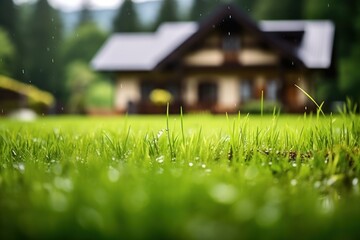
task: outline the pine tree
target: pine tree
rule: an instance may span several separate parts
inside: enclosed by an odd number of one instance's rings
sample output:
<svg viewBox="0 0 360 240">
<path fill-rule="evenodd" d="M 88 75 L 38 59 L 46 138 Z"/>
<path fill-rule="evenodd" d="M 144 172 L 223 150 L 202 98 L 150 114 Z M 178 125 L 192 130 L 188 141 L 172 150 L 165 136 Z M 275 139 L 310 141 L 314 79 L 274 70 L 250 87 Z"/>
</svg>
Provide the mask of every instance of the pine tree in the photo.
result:
<svg viewBox="0 0 360 240">
<path fill-rule="evenodd" d="M 117 15 L 114 20 L 113 25 L 113 32 L 134 32 L 139 31 L 139 22 L 137 12 L 136 12 L 134 4 L 132 0 L 125 0 L 121 6 L 120 7 Z"/>
<path fill-rule="evenodd" d="M 16 27 L 17 21 L 17 14 L 15 6 L 12 0 L 1 0 L 0 3 L 0 27 L 4 29 L 9 35 L 12 40 L 16 40 L 18 32 L 17 25 Z"/>
<path fill-rule="evenodd" d="M 250 14 L 254 11 L 257 0 L 233 0 L 233 2 L 237 4 L 242 10 L 246 12 L 250 12 Z"/>
<path fill-rule="evenodd" d="M 155 28 L 157 28 L 161 23 L 166 22 L 174 22 L 179 20 L 178 18 L 178 14 L 177 9 L 178 11 L 176 0 L 163 0 L 157 19 L 155 23 Z"/>
<path fill-rule="evenodd" d="M 78 25 L 79 28 L 82 25 L 84 25 L 92 22 L 93 21 L 91 12 L 90 7 L 91 9 L 91 5 L 89 0 L 85 0 L 83 3 L 82 8 L 80 14 Z"/>
<path fill-rule="evenodd" d="M 27 40 L 28 44 L 27 49 L 27 56 L 28 58 L 26 64 L 25 75 L 28 81 L 42 89 L 52 92 L 57 97 L 61 97 L 63 92 L 63 85 L 61 76 L 62 70 L 61 58 L 59 53 L 61 41 L 62 41 L 61 22 L 58 12 L 51 8 L 51 7 L 46 0 L 38 0 L 29 21 L 27 29 L 29 29 Z"/>
<path fill-rule="evenodd" d="M 22 68 L 22 58 L 21 58 L 23 47 L 20 29 L 18 27 L 19 23 L 18 18 L 18 12 L 12 0 L 0 0 L 0 29 L 2 29 L 9 38 L 11 42 L 13 55 L 12 55 L 11 60 L 7 59 L 7 64 L 6 64 L 9 69 L 7 69 L 7 74 L 13 77 L 19 78 L 21 75 L 21 71 L 18 70 Z M 1 48 L 5 46 L 0 45 Z"/>
<path fill-rule="evenodd" d="M 268 20 L 275 19 L 279 19 L 283 20 L 290 19 L 301 19 L 303 16 L 304 1 L 302 0 L 295 0 L 297 1 L 291 0 L 259 0 L 256 2 L 255 9 L 255 17 L 258 19 L 264 19 Z"/>
<path fill-rule="evenodd" d="M 194 21 L 198 21 L 209 14 L 210 10 L 212 10 L 213 9 L 209 9 L 209 0 L 194 0 L 190 15 L 190 19 Z"/>
</svg>

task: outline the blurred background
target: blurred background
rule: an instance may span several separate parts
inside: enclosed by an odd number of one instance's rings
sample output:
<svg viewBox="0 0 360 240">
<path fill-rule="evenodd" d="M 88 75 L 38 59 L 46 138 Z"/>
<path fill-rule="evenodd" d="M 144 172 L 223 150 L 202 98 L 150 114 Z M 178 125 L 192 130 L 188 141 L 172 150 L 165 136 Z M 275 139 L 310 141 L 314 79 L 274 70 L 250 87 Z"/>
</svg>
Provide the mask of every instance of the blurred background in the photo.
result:
<svg viewBox="0 0 360 240">
<path fill-rule="evenodd" d="M 90 61 L 109 36 L 115 32 L 154 32 L 162 22 L 187 21 L 198 21 L 205 17 L 219 4 L 226 2 L 235 2 L 255 20 L 292 19 L 330 19 L 335 23 L 336 31 L 334 55 L 336 70 L 329 74 L 317 76 L 315 97 L 319 103 L 323 101 L 329 104 L 338 101 L 344 101 L 348 96 L 355 102 L 360 102 L 360 72 L 358 68 L 360 61 L 360 0 L 258 0 L 158 0 L 79 0 L 75 1 L 61 0 L 0 0 L 0 112 L 2 116 L 18 108 L 31 108 L 39 114 L 61 113 L 72 113 L 77 114 L 90 113 L 95 108 L 103 114 L 112 114 L 114 90 L 112 75 L 94 72 L 90 66 Z"/>
</svg>

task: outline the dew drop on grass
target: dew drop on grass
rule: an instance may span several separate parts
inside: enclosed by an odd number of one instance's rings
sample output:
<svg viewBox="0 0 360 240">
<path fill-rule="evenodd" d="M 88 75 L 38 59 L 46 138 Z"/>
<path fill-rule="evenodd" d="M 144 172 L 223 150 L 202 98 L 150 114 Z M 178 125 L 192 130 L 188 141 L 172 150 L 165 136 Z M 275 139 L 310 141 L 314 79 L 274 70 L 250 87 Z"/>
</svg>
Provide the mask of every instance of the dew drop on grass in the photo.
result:
<svg viewBox="0 0 360 240">
<path fill-rule="evenodd" d="M 160 157 L 156 158 L 156 162 L 161 163 L 165 162 L 164 161 L 164 156 L 158 156 Z"/>
<path fill-rule="evenodd" d="M 256 166 L 250 166 L 246 169 L 245 174 L 245 178 L 249 180 L 255 179 L 258 175 L 259 172 Z"/>
<path fill-rule="evenodd" d="M 191 167 L 194 165 L 191 161 L 188 165 Z"/>
<path fill-rule="evenodd" d="M 355 186 L 359 185 L 358 184 L 358 178 L 354 178 L 352 181 L 352 185 Z"/>
<path fill-rule="evenodd" d="M 109 181 L 113 182 L 117 182 L 119 180 L 120 174 L 118 170 L 112 167 L 110 167 L 108 171 L 108 177 Z"/>
<path fill-rule="evenodd" d="M 210 196 L 217 202 L 223 204 L 229 204 L 233 203 L 236 199 L 238 195 L 238 193 L 237 189 L 233 186 L 228 184 L 221 183 L 216 185 L 210 190 Z"/>
<path fill-rule="evenodd" d="M 73 183 L 69 178 L 55 177 L 54 182 L 54 186 L 60 190 L 64 191 L 65 192 L 71 192 L 73 189 Z"/>
<path fill-rule="evenodd" d="M 269 227 L 273 225 L 278 221 L 280 217 L 280 213 L 279 209 L 275 206 L 269 205 L 265 205 L 267 206 L 262 207 L 258 212 L 256 220 L 259 225 L 263 227 Z"/>
<path fill-rule="evenodd" d="M 255 211 L 255 207 L 253 202 L 248 199 L 243 199 L 234 205 L 234 213 L 237 218 L 242 221 L 247 221 L 254 217 Z"/>
<path fill-rule="evenodd" d="M 61 212 L 62 212 L 66 210 L 68 206 L 68 201 L 65 195 L 62 193 L 58 191 L 52 191 L 51 194 L 50 200 L 50 204 L 54 211 Z"/>
<path fill-rule="evenodd" d="M 200 166 L 205 169 L 207 167 L 205 166 L 207 165 L 203 164 Z"/>
<path fill-rule="evenodd" d="M 297 184 L 297 180 L 296 179 L 292 179 L 290 182 L 290 183 L 292 186 L 296 186 Z"/>
<path fill-rule="evenodd" d="M 317 189 L 321 187 L 321 182 L 320 181 L 316 181 L 314 184 L 314 188 L 316 188 Z"/>
</svg>

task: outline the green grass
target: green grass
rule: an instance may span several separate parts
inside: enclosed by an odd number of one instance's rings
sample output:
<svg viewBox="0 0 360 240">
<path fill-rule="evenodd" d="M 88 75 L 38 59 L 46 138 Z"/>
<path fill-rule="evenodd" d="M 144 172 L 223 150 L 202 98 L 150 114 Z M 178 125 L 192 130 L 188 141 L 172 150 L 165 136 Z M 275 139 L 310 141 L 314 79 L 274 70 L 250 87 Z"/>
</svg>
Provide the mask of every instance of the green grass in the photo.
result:
<svg viewBox="0 0 360 240">
<path fill-rule="evenodd" d="M 357 115 L 331 116 L 227 116 L 169 116 L 122 117 L 112 118 L 58 117 L 43 118 L 31 123 L 16 122 L 0 118 L 0 239 L 27 238 L 56 238 L 149 239 L 349 239 L 355 239 L 360 233 L 360 197 L 359 192 L 360 164 L 359 153 L 360 119 Z"/>
</svg>

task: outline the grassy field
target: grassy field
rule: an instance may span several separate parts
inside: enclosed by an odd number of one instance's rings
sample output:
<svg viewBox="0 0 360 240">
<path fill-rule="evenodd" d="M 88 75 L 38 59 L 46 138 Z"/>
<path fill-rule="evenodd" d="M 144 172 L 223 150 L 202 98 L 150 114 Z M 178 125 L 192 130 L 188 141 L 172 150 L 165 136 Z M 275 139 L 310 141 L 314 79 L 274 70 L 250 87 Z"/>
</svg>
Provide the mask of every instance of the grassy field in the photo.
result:
<svg viewBox="0 0 360 240">
<path fill-rule="evenodd" d="M 205 116 L 162 116 L 102 118 L 68 117 L 46 117 L 30 123 L 16 122 L 0 118 L 0 239 L 26 238 L 139 239 L 350 239 L 355 239 L 360 233 L 360 197 L 359 193 L 360 163 L 360 117 L 353 115 L 323 116 Z"/>
</svg>

